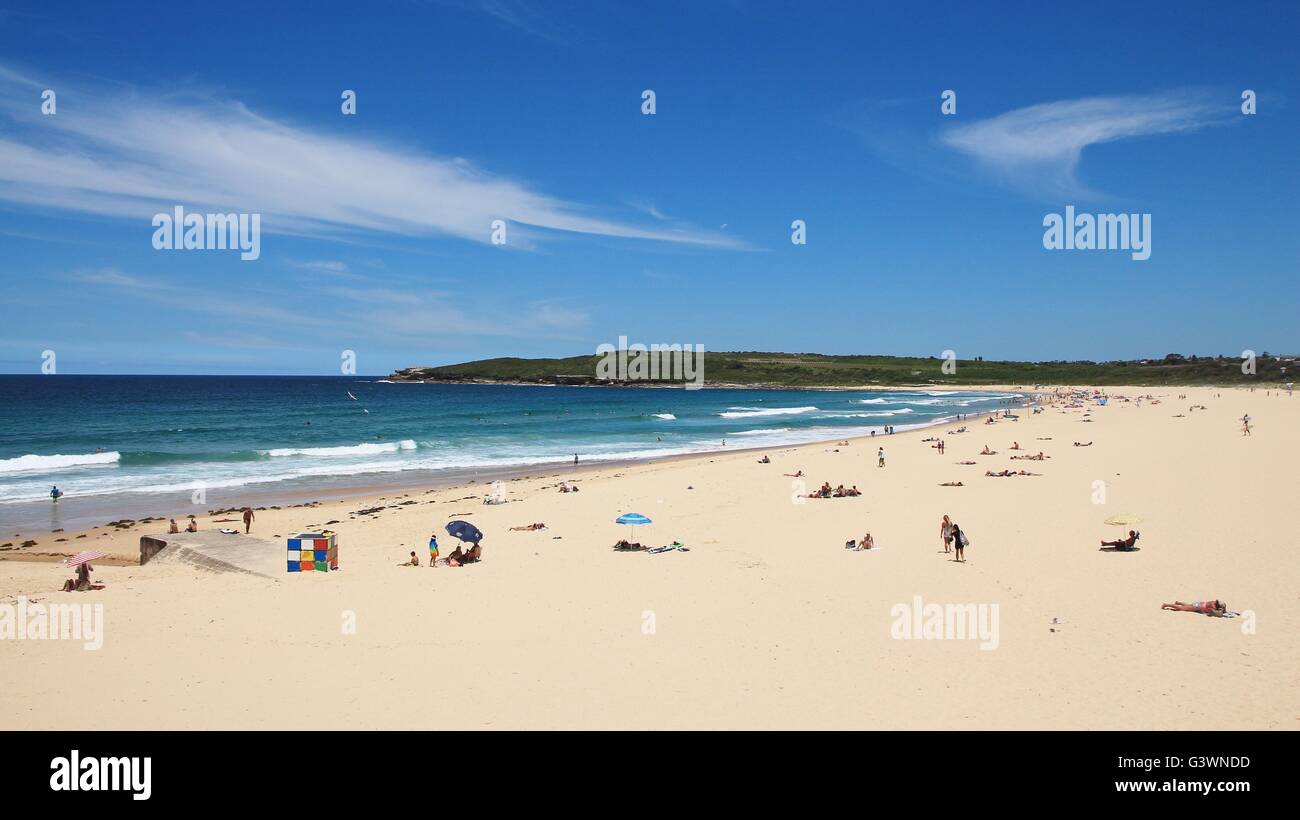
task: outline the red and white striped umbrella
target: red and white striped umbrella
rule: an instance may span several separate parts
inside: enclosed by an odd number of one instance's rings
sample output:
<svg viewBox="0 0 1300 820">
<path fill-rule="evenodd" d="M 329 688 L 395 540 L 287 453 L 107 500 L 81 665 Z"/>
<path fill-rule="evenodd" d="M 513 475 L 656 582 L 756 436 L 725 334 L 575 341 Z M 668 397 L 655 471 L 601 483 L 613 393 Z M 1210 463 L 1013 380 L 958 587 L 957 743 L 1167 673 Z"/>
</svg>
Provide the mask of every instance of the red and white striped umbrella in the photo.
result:
<svg viewBox="0 0 1300 820">
<path fill-rule="evenodd" d="M 98 550 L 86 550 L 66 559 L 66 564 L 70 567 L 75 567 L 93 560 L 105 557 L 109 554 Z"/>
</svg>

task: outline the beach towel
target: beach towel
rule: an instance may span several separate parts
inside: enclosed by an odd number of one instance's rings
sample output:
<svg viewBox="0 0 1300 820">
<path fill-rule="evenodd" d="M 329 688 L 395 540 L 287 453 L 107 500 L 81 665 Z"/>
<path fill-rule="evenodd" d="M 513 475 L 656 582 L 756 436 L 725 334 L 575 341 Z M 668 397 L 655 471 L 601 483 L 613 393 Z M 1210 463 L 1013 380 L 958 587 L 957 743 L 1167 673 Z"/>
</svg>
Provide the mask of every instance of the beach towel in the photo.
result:
<svg viewBox="0 0 1300 820">
<path fill-rule="evenodd" d="M 219 531 L 224 534 L 238 534 L 237 530 L 229 528 L 221 528 Z"/>
<path fill-rule="evenodd" d="M 674 542 L 671 544 L 646 550 L 644 551 L 651 554 L 657 554 L 680 549 L 685 546 L 679 542 Z"/>
</svg>

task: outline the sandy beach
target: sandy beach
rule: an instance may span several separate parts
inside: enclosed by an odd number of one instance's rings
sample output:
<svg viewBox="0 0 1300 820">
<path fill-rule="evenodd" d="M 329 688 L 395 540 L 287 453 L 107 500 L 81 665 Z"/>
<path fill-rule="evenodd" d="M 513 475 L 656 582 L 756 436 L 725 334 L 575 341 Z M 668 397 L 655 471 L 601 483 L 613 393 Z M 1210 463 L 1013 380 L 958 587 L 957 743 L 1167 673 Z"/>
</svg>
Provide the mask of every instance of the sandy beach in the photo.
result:
<svg viewBox="0 0 1300 820">
<path fill-rule="evenodd" d="M 89 593 L 54 592 L 70 573 L 53 563 L 0 552 L 0 599 L 103 604 L 104 647 L 89 652 L 77 641 L 0 640 L 0 729 L 547 728 L 1300 729 L 1300 623 L 1294 530 L 1285 519 L 1300 490 L 1293 466 L 1300 449 L 1300 399 L 1262 389 L 1109 387 L 1106 406 L 1055 404 L 989 425 L 981 418 L 897 435 L 770 449 L 768 465 L 753 451 L 721 453 L 662 462 L 539 474 L 502 482 L 508 504 L 484 505 L 482 483 L 258 512 L 252 535 L 274 540 L 327 522 L 338 534 L 343 571 L 256 577 L 163 563 L 133 566 L 141 536 L 165 533 L 159 523 L 37 536 L 36 553 L 104 549 L 120 560 L 98 563 L 93 576 L 107 588 Z M 893 612 L 923 602 L 998 606 L 996 649 L 969 639 L 899 639 Z M 484 561 L 467 567 L 398 567 L 413 549 L 425 564 L 428 535 L 438 531 L 445 557 L 454 543 L 442 526 L 460 517 L 484 530 Z M 626 555 L 610 548 L 629 531 L 613 519 L 629 511 L 653 518 L 634 538 L 651 546 L 681 541 L 690 551 Z M 1217 599 L 1242 615 L 1229 620 L 1161 610 L 1161 602 Z M 1117 514 L 1139 518 L 1139 552 L 1099 552 L 1100 540 L 1122 538 L 1129 528 L 1104 523 Z M 970 537 L 965 564 L 944 553 L 938 527 L 947 513 Z M 857 498 L 800 499 L 823 481 L 862 489 Z M 233 515 L 198 518 L 202 530 L 238 526 Z M 859 553 L 842 547 L 868 531 L 879 549 Z M 1004 468 L 1042 475 L 988 478 Z M 561 480 L 576 482 L 579 493 L 559 493 Z M 1242 413 L 1252 417 L 1252 435 L 1242 436 Z M 1042 462 L 1009 458 L 1043 451 Z M 510 531 L 538 521 L 545 531 Z M 943 454 L 923 438 L 943 438 Z"/>
</svg>

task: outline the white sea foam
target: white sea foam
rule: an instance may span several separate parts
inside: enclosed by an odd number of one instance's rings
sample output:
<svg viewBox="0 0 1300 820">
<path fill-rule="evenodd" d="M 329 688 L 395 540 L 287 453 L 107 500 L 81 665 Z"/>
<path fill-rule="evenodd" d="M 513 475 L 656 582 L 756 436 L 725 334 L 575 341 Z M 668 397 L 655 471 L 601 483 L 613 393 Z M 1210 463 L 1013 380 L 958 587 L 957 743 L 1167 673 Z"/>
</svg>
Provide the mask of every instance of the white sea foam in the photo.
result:
<svg viewBox="0 0 1300 820">
<path fill-rule="evenodd" d="M 407 450 L 416 450 L 418 445 L 414 440 L 407 439 L 396 442 L 374 443 L 365 443 L 349 446 L 310 448 L 283 448 L 266 451 L 267 456 L 276 457 L 302 456 L 311 457 L 346 457 L 392 453 Z"/>
<path fill-rule="evenodd" d="M 655 413 L 657 414 L 652 414 L 654 417 L 666 420 L 676 420 L 677 417 L 671 413 Z"/>
<path fill-rule="evenodd" d="M 746 408 L 733 408 L 726 412 L 722 412 L 717 415 L 723 418 L 747 418 L 786 415 L 795 415 L 818 411 L 818 407 L 812 406 L 792 408 L 770 408 L 766 409 Z"/>
<path fill-rule="evenodd" d="M 0 460 L 0 474 L 6 474 L 30 472 L 49 472 L 78 467 L 97 465 L 116 464 L 120 459 L 120 453 L 115 451 L 101 453 L 40 455 L 31 454 L 9 459 Z"/>
</svg>

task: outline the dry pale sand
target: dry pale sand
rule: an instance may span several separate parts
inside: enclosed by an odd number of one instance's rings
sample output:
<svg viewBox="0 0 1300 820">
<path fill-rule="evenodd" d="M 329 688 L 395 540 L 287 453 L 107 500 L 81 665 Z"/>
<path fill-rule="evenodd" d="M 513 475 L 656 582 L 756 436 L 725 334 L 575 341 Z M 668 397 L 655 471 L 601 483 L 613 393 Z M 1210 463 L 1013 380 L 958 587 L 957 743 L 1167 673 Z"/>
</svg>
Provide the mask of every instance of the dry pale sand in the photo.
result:
<svg viewBox="0 0 1300 820">
<path fill-rule="evenodd" d="M 1110 394 L 1155 395 L 1162 404 L 1113 402 L 1090 413 L 1058 407 L 949 436 L 941 428 L 889 437 L 773 450 L 767 466 L 752 451 L 581 473 L 579 494 L 559 494 L 552 476 L 506 482 L 508 505 L 483 506 L 474 486 L 260 513 L 254 534 L 284 534 L 337 517 L 344 572 L 262 578 L 204 573 L 182 565 L 98 566 L 104 592 L 52 593 L 68 572 L 48 563 L 0 561 L 0 597 L 103 603 L 106 638 L 99 652 L 68 641 L 0 640 L 0 728 L 887 728 L 1298 728 L 1300 722 L 1300 643 L 1295 499 L 1299 496 L 1300 399 L 1243 390 L 1110 388 Z M 919 596 L 927 603 L 998 604 L 999 645 L 987 652 L 970 640 L 901 640 L 891 637 L 891 608 Z M 466 568 L 398 568 L 411 548 L 424 560 L 427 535 L 453 517 L 466 517 L 486 531 L 484 563 Z M 612 519 L 631 510 L 655 519 L 636 533 L 640 541 L 685 541 L 690 553 L 616 554 L 609 546 L 628 531 Z M 818 481 L 859 485 L 864 497 L 795 503 L 790 471 Z M 1140 553 L 1100 553 L 1097 542 L 1123 534 L 1102 520 L 1125 512 L 1142 517 Z M 1252 616 L 1232 621 L 1160 610 L 1162 601 L 1217 598 Z M 943 513 L 952 514 L 973 539 L 964 565 L 943 554 L 937 528 Z M 70 541 L 60 547 L 111 546 L 134 555 L 141 527 L 128 533 Z M 348 511 L 413 499 L 420 503 L 349 521 Z M 1052 456 L 1044 462 L 1008 460 L 1011 441 Z M 871 531 L 880 551 L 846 552 L 843 541 Z M 986 478 L 983 471 L 1010 467 L 1042 473 L 1041 477 Z M 1245 412 L 1255 419 L 1254 435 L 1243 438 L 1237 420 Z M 943 456 L 920 439 L 938 434 L 949 443 Z M 509 532 L 507 527 L 541 521 L 545 532 Z M 1107 482 L 1106 504 L 1094 504 L 1095 480 Z M 887 447 L 888 467 L 875 467 L 876 445 Z M 343 631 L 346 613 L 355 614 L 355 635 Z M 987 443 L 998 456 L 975 455 Z"/>
</svg>

